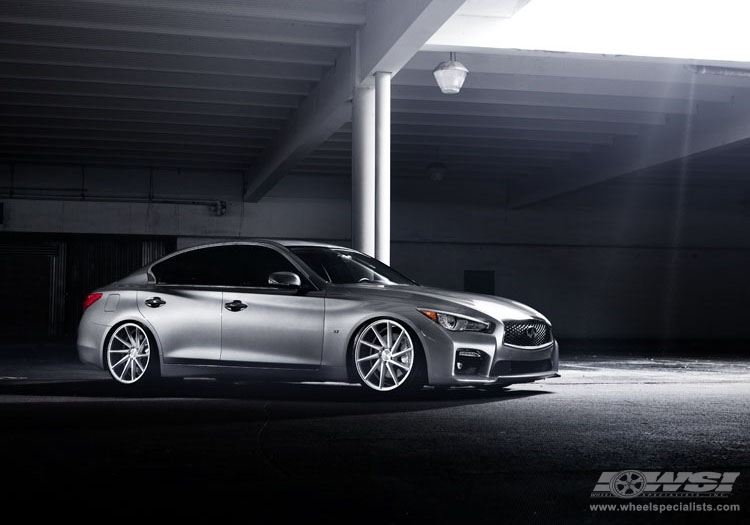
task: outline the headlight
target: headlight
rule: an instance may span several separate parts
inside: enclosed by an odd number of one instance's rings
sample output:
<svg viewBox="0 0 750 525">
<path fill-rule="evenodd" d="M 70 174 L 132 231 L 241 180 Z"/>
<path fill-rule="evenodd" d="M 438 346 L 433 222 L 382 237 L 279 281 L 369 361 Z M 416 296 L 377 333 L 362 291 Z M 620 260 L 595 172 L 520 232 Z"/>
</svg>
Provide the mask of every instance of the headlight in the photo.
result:
<svg viewBox="0 0 750 525">
<path fill-rule="evenodd" d="M 451 313 L 423 309 L 419 309 L 420 312 L 447 330 L 457 332 L 465 331 L 482 332 L 489 331 L 491 324 L 481 320 L 455 314 Z"/>
</svg>

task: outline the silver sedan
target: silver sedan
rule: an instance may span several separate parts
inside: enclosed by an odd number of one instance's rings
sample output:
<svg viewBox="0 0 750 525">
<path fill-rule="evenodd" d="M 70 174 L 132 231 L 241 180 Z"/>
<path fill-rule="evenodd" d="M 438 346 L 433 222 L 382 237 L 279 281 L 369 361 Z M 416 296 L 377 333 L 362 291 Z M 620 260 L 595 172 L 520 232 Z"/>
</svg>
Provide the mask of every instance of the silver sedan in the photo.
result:
<svg viewBox="0 0 750 525">
<path fill-rule="evenodd" d="M 206 245 L 175 252 L 87 296 L 78 332 L 78 350 L 81 361 L 106 369 L 117 382 L 127 385 L 144 384 L 160 377 L 240 377 L 263 380 L 356 382 L 376 393 L 398 392 L 428 386 L 503 386 L 558 376 L 558 347 L 549 322 L 542 314 L 520 303 L 503 298 L 424 287 L 377 260 L 352 249 L 320 243 L 260 240 Z"/>
</svg>

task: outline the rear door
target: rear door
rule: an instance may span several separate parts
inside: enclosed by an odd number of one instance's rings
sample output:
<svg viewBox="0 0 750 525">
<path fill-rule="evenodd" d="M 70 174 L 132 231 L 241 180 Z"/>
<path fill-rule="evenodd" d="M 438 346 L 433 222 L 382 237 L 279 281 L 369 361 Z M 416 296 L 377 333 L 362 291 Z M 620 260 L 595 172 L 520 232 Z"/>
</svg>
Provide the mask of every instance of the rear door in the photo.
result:
<svg viewBox="0 0 750 525">
<path fill-rule="evenodd" d="M 160 351 L 165 362 L 170 363 L 199 364 L 199 362 L 214 361 L 218 364 L 221 348 L 221 292 L 203 289 L 173 286 L 155 286 L 150 290 L 137 292 L 138 307 L 141 313 L 155 329 Z"/>
<path fill-rule="evenodd" d="M 210 363 L 219 364 L 221 350 L 222 290 L 214 284 L 221 271 L 219 258 L 221 254 L 216 247 L 206 247 L 182 253 L 156 264 L 152 269 L 156 282 L 146 290 L 136 292 L 139 311 L 154 327 L 163 359 L 169 363 L 197 364 Z"/>
</svg>

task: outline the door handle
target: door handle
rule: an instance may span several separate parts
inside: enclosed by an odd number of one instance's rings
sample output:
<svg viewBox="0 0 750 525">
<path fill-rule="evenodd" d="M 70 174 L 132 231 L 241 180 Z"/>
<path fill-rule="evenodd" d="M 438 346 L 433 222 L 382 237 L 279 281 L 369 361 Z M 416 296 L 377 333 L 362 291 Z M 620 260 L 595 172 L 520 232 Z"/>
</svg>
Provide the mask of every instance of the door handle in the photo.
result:
<svg viewBox="0 0 750 525">
<path fill-rule="evenodd" d="M 235 312 L 243 310 L 249 305 L 245 304 L 238 300 L 234 300 L 234 301 L 227 303 L 225 303 L 225 307 L 227 310 Z"/>
<path fill-rule="evenodd" d="M 154 297 L 147 299 L 144 301 L 147 306 L 153 308 L 157 308 L 167 303 L 163 300 L 161 298 L 157 296 L 158 297 Z"/>
</svg>

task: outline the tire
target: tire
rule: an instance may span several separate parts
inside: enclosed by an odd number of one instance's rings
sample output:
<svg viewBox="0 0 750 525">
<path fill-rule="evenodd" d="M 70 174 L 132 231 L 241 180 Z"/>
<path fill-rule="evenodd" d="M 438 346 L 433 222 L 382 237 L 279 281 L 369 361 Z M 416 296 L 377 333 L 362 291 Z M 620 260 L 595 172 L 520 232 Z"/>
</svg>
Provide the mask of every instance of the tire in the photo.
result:
<svg viewBox="0 0 750 525">
<path fill-rule="evenodd" d="M 380 318 L 367 323 L 359 331 L 354 340 L 351 355 L 351 364 L 358 382 L 369 391 L 381 395 L 411 391 L 421 388 L 424 383 L 426 369 L 423 352 L 416 337 L 404 323 L 388 318 Z"/>
<path fill-rule="evenodd" d="M 104 363 L 112 378 L 119 383 L 125 385 L 145 384 L 154 382 L 160 375 L 159 354 L 153 337 L 146 328 L 136 322 L 125 322 L 115 327 L 105 343 L 104 354 Z"/>
</svg>

